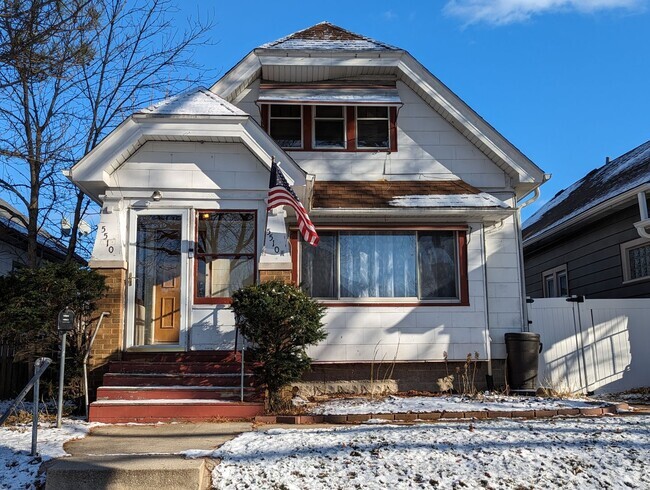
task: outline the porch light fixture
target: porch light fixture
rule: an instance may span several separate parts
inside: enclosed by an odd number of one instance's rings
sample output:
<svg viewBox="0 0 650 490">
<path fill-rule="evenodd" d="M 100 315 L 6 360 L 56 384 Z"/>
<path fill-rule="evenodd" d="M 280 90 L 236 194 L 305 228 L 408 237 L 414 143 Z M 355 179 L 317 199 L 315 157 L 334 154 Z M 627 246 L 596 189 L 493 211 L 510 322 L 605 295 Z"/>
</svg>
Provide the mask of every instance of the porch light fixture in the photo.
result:
<svg viewBox="0 0 650 490">
<path fill-rule="evenodd" d="M 162 194 L 159 190 L 155 190 L 152 194 L 151 197 L 154 202 L 157 202 L 161 200 L 162 198 Z"/>
</svg>

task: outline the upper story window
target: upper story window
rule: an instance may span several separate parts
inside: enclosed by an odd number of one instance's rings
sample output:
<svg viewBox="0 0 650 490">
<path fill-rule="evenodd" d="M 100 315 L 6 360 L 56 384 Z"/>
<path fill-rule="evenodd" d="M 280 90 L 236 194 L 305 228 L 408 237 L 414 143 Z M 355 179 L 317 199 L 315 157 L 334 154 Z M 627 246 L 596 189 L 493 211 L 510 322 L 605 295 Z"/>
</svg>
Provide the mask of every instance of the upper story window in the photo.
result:
<svg viewBox="0 0 650 490">
<path fill-rule="evenodd" d="M 644 238 L 640 238 L 632 241 L 621 244 L 621 249 L 624 281 L 633 281 L 646 279 L 650 279 L 650 241 Z"/>
<path fill-rule="evenodd" d="M 550 298 L 553 297 L 565 297 L 569 295 L 568 290 L 568 277 L 566 265 L 565 265 L 546 271 L 542 275 L 543 279 L 544 297 Z"/>
<path fill-rule="evenodd" d="M 255 283 L 255 268 L 256 246 L 255 232 L 256 228 L 256 211 L 235 211 L 231 212 L 217 211 L 201 211 L 198 215 L 197 237 L 196 244 L 196 281 L 195 294 L 197 303 L 228 303 L 233 292 L 240 288 Z"/>
<path fill-rule="evenodd" d="M 274 140 L 284 149 L 296 151 L 320 151 L 375 152 L 380 151 L 393 152 L 397 151 L 397 106 L 367 105 L 348 106 L 336 105 L 261 104 L 263 126 Z"/>
<path fill-rule="evenodd" d="M 346 130 L 344 106 L 315 106 L 314 115 L 314 137 L 313 148 L 319 148 L 334 149 L 338 148 L 343 149 L 346 145 Z"/>
<path fill-rule="evenodd" d="M 390 147 L 389 138 L 389 130 L 390 124 L 388 107 L 374 106 L 365 107 L 361 106 L 356 108 L 356 122 L 357 148 L 386 149 Z"/>
<path fill-rule="evenodd" d="M 269 121 L 269 133 L 274 140 L 283 148 L 302 148 L 302 134 L 303 129 L 302 120 L 302 107 L 299 105 L 272 105 L 270 108 Z"/>
</svg>

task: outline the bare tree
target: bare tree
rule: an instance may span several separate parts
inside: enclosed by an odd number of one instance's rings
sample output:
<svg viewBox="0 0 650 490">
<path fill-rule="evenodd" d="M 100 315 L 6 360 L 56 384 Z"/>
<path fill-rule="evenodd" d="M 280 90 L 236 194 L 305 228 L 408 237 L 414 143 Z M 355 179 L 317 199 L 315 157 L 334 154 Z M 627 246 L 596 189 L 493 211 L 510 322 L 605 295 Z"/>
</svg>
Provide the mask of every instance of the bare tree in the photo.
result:
<svg viewBox="0 0 650 490">
<path fill-rule="evenodd" d="M 33 0 L 24 3 L 4 0 L 0 21 L 0 161 L 4 168 L 0 176 L 0 188 L 28 210 L 28 221 L 17 217 L 28 230 L 28 264 L 35 267 L 38 262 L 37 246 L 40 227 L 55 229 L 62 216 L 72 216 L 67 260 L 72 259 L 79 246 L 79 224 L 91 205 L 88 199 L 62 176 L 62 171 L 91 150 L 133 110 L 195 83 L 203 73 L 192 57 L 194 48 L 206 42 L 206 36 L 212 25 L 211 20 L 189 20 L 187 29 L 178 31 L 173 24 L 174 5 L 171 0 L 115 0 L 64 2 L 53 0 Z M 26 54 L 12 46 L 27 46 Z M 24 39 L 24 27 L 32 33 Z M 24 5 L 15 9 L 14 4 Z"/>
</svg>

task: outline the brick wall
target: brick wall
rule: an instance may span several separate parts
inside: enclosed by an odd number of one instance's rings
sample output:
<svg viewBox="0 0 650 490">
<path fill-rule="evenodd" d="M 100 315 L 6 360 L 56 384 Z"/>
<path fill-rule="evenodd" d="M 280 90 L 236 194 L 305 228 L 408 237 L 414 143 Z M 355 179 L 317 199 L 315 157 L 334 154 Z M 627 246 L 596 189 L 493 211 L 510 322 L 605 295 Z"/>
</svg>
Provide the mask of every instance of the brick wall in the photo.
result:
<svg viewBox="0 0 650 490">
<path fill-rule="evenodd" d="M 286 283 L 290 283 L 292 280 L 292 272 L 289 270 L 260 270 L 260 282 L 267 282 L 273 280 L 280 280 Z"/>
<path fill-rule="evenodd" d="M 110 316 L 105 317 L 94 342 L 89 360 L 89 380 L 90 394 L 93 395 L 96 389 L 101 383 L 101 378 L 109 361 L 120 358 L 123 346 L 124 322 L 126 295 L 126 270 L 121 268 L 109 269 L 100 268 L 95 271 L 106 277 L 107 293 L 97 304 L 97 309 L 95 313 L 97 317 L 104 311 L 110 312 Z"/>
</svg>

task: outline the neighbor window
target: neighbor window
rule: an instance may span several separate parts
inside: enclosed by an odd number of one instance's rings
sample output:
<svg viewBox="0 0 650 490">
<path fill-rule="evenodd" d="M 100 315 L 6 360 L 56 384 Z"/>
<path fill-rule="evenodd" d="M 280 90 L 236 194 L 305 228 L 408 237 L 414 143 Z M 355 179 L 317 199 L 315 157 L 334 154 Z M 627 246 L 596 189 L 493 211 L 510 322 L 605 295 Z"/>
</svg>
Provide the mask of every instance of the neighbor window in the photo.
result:
<svg viewBox="0 0 650 490">
<path fill-rule="evenodd" d="M 314 148 L 345 148 L 346 134 L 344 108 L 341 106 L 314 106 Z"/>
<path fill-rule="evenodd" d="M 645 237 L 622 244 L 621 246 L 622 260 L 624 276 L 624 281 L 640 280 L 650 278 L 650 242 Z"/>
<path fill-rule="evenodd" d="M 255 212 L 226 212 L 206 211 L 199 212 L 198 219 L 196 249 L 196 295 L 198 302 L 227 302 L 234 291 L 240 288 L 255 283 L 255 262 L 256 244 L 255 240 L 256 220 Z"/>
<path fill-rule="evenodd" d="M 459 232 L 447 230 L 425 231 L 324 231 L 319 233 L 320 242 L 317 248 L 303 243 L 300 268 L 302 288 L 312 297 L 339 300 L 356 300 L 364 298 L 376 298 L 459 301 L 461 297 L 460 288 Z"/>
<path fill-rule="evenodd" d="M 283 148 L 291 148 L 293 149 L 302 147 L 302 107 L 299 105 L 271 105 L 269 117 L 269 133 L 274 140 Z"/>
<path fill-rule="evenodd" d="M 385 149 L 390 147 L 389 140 L 389 114 L 388 107 L 371 106 L 365 107 L 357 107 L 356 117 L 357 125 L 357 148 L 372 148 Z"/>
<path fill-rule="evenodd" d="M 565 297 L 569 295 L 568 290 L 568 277 L 566 265 L 561 266 L 547 271 L 542 274 L 543 279 L 544 297 Z"/>
</svg>

